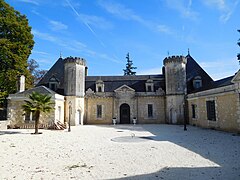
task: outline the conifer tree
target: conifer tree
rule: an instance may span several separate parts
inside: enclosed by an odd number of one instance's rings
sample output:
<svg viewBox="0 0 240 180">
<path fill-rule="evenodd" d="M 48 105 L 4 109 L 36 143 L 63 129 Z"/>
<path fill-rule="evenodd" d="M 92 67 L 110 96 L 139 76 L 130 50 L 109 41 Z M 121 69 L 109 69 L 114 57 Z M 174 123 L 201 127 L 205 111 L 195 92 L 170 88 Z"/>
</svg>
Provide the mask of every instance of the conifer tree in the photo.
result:
<svg viewBox="0 0 240 180">
<path fill-rule="evenodd" d="M 31 33 L 31 28 L 28 23 L 26 16 L 21 14 L 3 0 L 0 0 L 0 106 L 4 100 L 7 95 L 11 93 L 15 93 L 17 89 L 16 84 L 19 75 L 25 75 L 26 79 L 26 88 L 31 86 L 32 80 L 32 76 L 27 68 L 28 66 L 27 61 L 32 49 L 34 44 L 33 37 Z"/>
<path fill-rule="evenodd" d="M 132 67 L 133 63 L 130 59 L 129 53 L 128 52 L 126 58 L 127 60 L 126 69 L 122 70 L 124 71 L 124 76 L 128 75 L 132 76 L 130 75 L 136 75 L 136 72 L 133 71 L 133 69 L 137 69 L 137 67 L 133 67 L 133 65 Z"/>
</svg>

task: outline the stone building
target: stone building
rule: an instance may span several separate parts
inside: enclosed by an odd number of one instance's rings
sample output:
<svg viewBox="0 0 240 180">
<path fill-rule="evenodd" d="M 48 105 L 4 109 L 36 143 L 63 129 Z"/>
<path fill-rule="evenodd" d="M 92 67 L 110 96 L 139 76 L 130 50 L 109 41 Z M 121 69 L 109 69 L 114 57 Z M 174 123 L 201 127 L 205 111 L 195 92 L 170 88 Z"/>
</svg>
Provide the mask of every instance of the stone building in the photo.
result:
<svg viewBox="0 0 240 180">
<path fill-rule="evenodd" d="M 158 123 L 181 124 L 185 122 L 198 126 L 210 128 L 215 128 L 230 131 L 240 131 L 240 110 L 239 97 L 240 77 L 239 73 L 233 76 L 217 81 L 213 81 L 211 77 L 206 73 L 192 57 L 188 53 L 187 57 L 179 56 L 166 57 L 163 61 L 163 73 L 154 75 L 115 76 L 88 76 L 87 72 L 88 68 L 84 59 L 69 57 L 64 59 L 60 57 L 45 76 L 41 79 L 36 88 L 43 87 L 54 94 L 59 96 L 63 105 L 58 111 L 61 111 L 64 123 L 71 122 L 71 125 L 88 124 L 111 124 L 115 121 L 117 124 L 148 123 Z M 9 96 L 9 112 L 16 110 L 15 101 L 13 97 L 17 97 L 29 90 Z M 14 119 L 12 112 L 8 119 Z M 54 117 L 58 117 L 55 112 Z M 53 121 L 58 120 L 53 117 Z M 58 104 L 55 108 L 59 107 Z"/>
</svg>

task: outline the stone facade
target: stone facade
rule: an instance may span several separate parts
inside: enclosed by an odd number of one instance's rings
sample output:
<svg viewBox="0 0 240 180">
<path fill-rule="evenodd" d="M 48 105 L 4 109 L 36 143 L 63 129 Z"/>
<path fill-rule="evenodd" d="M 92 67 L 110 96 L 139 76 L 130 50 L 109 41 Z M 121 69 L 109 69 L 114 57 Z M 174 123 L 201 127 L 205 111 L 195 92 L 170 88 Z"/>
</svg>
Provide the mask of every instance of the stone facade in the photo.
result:
<svg viewBox="0 0 240 180">
<path fill-rule="evenodd" d="M 233 132 L 240 132 L 239 109 L 239 100 L 240 96 L 239 91 L 239 87 L 234 82 L 234 84 L 222 87 L 216 88 L 195 93 L 189 94 L 187 100 L 188 100 L 189 118 L 189 122 L 190 124 L 206 128 L 210 128 L 223 130 Z M 211 100 L 214 104 L 213 106 L 213 110 L 215 113 L 215 118 L 209 118 L 209 111 L 207 103 Z"/>
<path fill-rule="evenodd" d="M 13 126 L 17 126 L 21 125 L 25 123 L 33 123 L 34 125 L 34 120 L 32 115 L 31 113 L 28 115 L 23 111 L 22 106 L 25 102 L 25 100 L 29 100 L 28 96 L 33 91 L 45 93 L 51 96 L 52 106 L 54 110 L 52 112 L 48 113 L 41 113 L 40 116 L 40 124 L 49 125 L 50 125 L 55 122 L 59 121 L 64 124 L 64 96 L 57 94 L 49 89 L 45 87 L 41 87 L 33 88 L 33 89 L 9 95 L 8 100 L 8 118 L 7 116 L 10 125 Z"/>
<path fill-rule="evenodd" d="M 181 56 L 173 56 L 164 59 L 165 72 L 166 84 L 166 120 L 168 123 L 172 123 L 174 124 L 178 123 L 180 124 L 184 122 L 184 107 L 186 91 L 186 66 L 187 60 L 185 57 Z"/>
<path fill-rule="evenodd" d="M 188 54 L 186 57 L 182 56 L 174 56 L 165 58 L 163 62 L 163 74 L 151 75 L 117 76 L 87 76 L 87 65 L 85 59 L 69 57 L 64 59 L 60 58 L 42 79 L 37 86 L 43 88 L 52 95 L 55 106 L 55 111 L 49 115 L 48 122 L 59 121 L 72 125 L 95 124 L 131 124 L 136 123 L 140 124 L 155 123 L 182 124 L 188 122 L 192 125 L 208 128 L 213 128 L 228 131 L 235 131 L 240 132 L 240 74 L 239 72 L 233 76 L 217 81 L 213 81 L 211 77 L 206 73 L 192 57 Z M 32 89 L 9 96 L 9 121 L 17 123 L 24 122 L 21 109 L 21 105 L 25 97 L 21 95 L 37 89 Z"/>
</svg>

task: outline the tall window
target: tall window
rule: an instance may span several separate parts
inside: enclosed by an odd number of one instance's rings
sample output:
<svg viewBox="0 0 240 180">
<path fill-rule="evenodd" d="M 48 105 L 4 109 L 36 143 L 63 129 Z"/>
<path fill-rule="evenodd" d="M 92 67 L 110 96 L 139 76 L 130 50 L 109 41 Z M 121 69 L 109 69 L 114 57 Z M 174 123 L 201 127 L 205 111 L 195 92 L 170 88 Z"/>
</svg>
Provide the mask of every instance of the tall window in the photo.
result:
<svg viewBox="0 0 240 180">
<path fill-rule="evenodd" d="M 35 121 L 35 117 L 33 112 L 25 112 L 25 121 L 27 122 L 31 121 Z"/>
<path fill-rule="evenodd" d="M 149 118 L 153 117 L 153 105 L 152 104 L 148 104 L 148 116 Z"/>
<path fill-rule="evenodd" d="M 207 112 L 207 116 L 208 120 L 215 121 L 216 121 L 216 117 L 215 106 L 215 101 L 213 100 L 209 101 L 206 101 Z"/>
<path fill-rule="evenodd" d="M 97 118 L 102 118 L 102 105 L 97 105 Z"/>
<path fill-rule="evenodd" d="M 152 92 L 152 88 L 151 85 L 148 85 L 147 87 L 147 91 L 150 92 Z"/>
<path fill-rule="evenodd" d="M 192 118 L 196 118 L 196 105 L 194 104 L 192 104 Z"/>
</svg>

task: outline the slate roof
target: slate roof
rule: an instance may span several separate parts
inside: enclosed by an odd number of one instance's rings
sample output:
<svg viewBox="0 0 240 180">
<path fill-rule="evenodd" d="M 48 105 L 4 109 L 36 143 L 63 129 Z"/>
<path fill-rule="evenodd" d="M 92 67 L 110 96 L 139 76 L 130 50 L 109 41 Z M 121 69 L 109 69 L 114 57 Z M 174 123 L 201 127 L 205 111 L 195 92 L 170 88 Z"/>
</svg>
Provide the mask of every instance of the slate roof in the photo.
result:
<svg viewBox="0 0 240 180">
<path fill-rule="evenodd" d="M 210 85 L 213 81 L 213 80 L 201 67 L 189 54 L 185 57 L 187 58 L 186 70 L 187 88 L 187 93 L 192 93 L 190 92 L 196 91 L 193 86 L 193 81 L 194 77 L 199 76 L 202 78 L 202 86 L 205 87 Z"/>
<path fill-rule="evenodd" d="M 132 88 L 137 92 L 146 92 L 145 84 L 148 79 L 152 79 L 154 84 L 154 90 L 155 92 L 158 88 L 162 88 L 165 92 L 165 76 L 161 74 L 155 75 L 147 75 L 125 76 L 86 76 L 85 85 L 85 92 L 90 88 L 94 91 L 96 91 L 96 81 L 101 80 L 104 82 L 104 92 L 112 92 L 116 89 L 125 84 L 126 85 Z M 209 89 L 230 85 L 231 83 L 232 76 L 218 81 L 214 81 L 189 54 L 186 56 L 187 60 L 186 68 L 187 88 L 187 94 L 192 93 Z M 37 86 L 45 85 L 44 86 L 48 87 L 49 79 L 53 76 L 59 80 L 59 88 L 56 92 L 63 95 L 64 93 L 63 84 L 64 86 L 64 60 L 60 57 L 56 62 L 46 74 L 40 81 Z M 199 75 L 202 79 L 202 88 L 194 89 L 193 84 L 193 78 Z"/>
<path fill-rule="evenodd" d="M 12 94 L 8 97 L 13 97 L 17 96 L 28 97 L 28 95 L 29 95 L 33 92 L 38 92 L 38 93 L 51 95 L 51 96 L 56 94 L 57 93 L 48 88 L 44 86 L 38 86 L 24 91 L 22 92 L 18 92 L 14 94 Z"/>
<path fill-rule="evenodd" d="M 98 80 L 102 80 L 104 83 L 104 91 L 107 92 L 112 92 L 116 89 L 122 86 L 122 85 L 126 85 L 132 88 L 137 92 L 146 92 L 146 89 L 145 84 L 148 79 L 153 79 L 154 89 L 155 92 L 158 88 L 163 88 L 161 89 L 165 90 L 165 83 L 164 76 L 162 75 L 138 75 L 134 76 L 87 76 L 85 82 L 85 90 L 89 90 L 87 89 L 90 88 L 95 91 L 96 91 L 96 81 Z"/>
<path fill-rule="evenodd" d="M 58 79 L 60 83 L 59 85 L 59 89 L 63 89 L 64 79 L 64 60 L 61 58 L 59 58 L 56 62 L 49 70 L 45 75 L 39 82 L 37 85 L 38 86 L 43 85 L 47 87 L 48 87 L 48 83 L 50 78 L 54 76 L 54 77 Z"/>
</svg>

